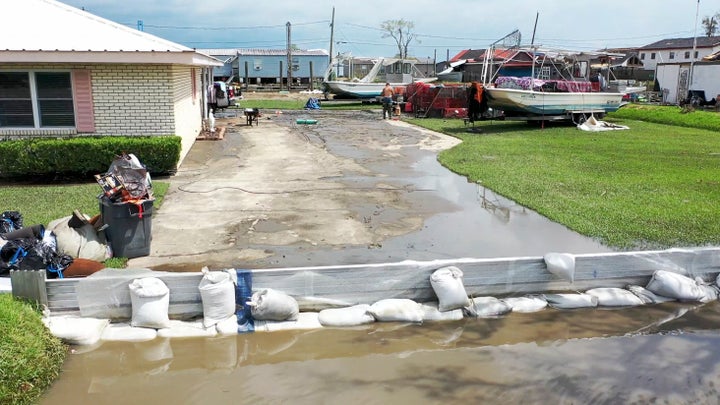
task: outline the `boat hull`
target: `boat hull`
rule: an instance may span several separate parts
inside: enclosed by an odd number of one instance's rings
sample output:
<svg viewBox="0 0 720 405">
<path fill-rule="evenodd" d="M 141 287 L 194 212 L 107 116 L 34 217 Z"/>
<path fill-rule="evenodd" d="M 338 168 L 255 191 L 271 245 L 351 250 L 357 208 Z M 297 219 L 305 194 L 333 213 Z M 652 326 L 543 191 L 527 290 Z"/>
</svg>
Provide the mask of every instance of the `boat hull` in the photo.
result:
<svg viewBox="0 0 720 405">
<path fill-rule="evenodd" d="M 327 81 L 323 83 L 326 87 L 327 91 L 337 96 L 343 97 L 364 98 L 374 98 L 380 96 L 382 91 L 386 83 L 348 82 L 350 81 Z M 401 86 L 405 86 L 408 84 L 390 84 L 394 87 Z"/>
<path fill-rule="evenodd" d="M 602 111 L 606 113 L 615 111 L 623 105 L 623 93 L 587 92 L 541 92 L 528 90 L 497 88 L 485 88 L 488 95 L 488 106 L 494 109 L 508 112 L 538 115 L 564 115 L 579 112 L 591 112 Z"/>
</svg>

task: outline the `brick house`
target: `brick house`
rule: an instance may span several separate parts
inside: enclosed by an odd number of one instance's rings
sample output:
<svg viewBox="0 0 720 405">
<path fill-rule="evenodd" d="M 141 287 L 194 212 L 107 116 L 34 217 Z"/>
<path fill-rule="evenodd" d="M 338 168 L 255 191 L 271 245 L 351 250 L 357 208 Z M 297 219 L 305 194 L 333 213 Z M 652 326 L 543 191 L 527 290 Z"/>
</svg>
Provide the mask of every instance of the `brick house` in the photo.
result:
<svg viewBox="0 0 720 405">
<path fill-rule="evenodd" d="M 89 135 L 97 136 L 174 135 L 182 137 L 181 161 L 201 131 L 206 111 L 205 91 L 211 80 L 213 66 L 222 66 L 222 62 L 183 46 L 102 18 L 54 0 L 23 0 L 4 5 L 0 18 L 0 89 L 0 138 L 76 136 Z M 28 30 L 29 19 L 33 28 Z"/>
</svg>

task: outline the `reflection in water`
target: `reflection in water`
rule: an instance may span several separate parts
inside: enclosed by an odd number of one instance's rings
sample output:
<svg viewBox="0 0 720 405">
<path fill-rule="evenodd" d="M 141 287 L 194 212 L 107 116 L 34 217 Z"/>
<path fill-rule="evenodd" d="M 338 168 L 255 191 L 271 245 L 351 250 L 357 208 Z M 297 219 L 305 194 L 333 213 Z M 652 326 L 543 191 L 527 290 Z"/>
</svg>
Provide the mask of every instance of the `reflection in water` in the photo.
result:
<svg viewBox="0 0 720 405">
<path fill-rule="evenodd" d="M 717 403 L 718 393 L 715 383 L 720 377 L 720 355 L 716 349 L 720 341 L 720 303 L 714 302 L 703 305 L 670 303 L 626 309 L 561 311 L 550 309 L 532 314 L 514 314 L 498 319 L 471 319 L 415 325 L 392 323 L 379 323 L 359 328 L 259 333 L 208 339 L 161 339 L 140 343 L 108 342 L 91 351 L 69 356 L 63 374 L 44 399 L 43 404 L 91 403 L 104 404 L 149 403 L 243 403 L 247 402 L 334 403 L 440 403 L 463 401 L 490 403 L 690 403 L 694 404 Z"/>
<path fill-rule="evenodd" d="M 477 189 L 478 200 L 480 201 L 481 207 L 499 218 L 505 223 L 510 222 L 510 213 L 521 214 L 527 214 L 528 212 L 527 208 L 512 201 L 507 199 L 500 195 L 478 184 Z"/>
</svg>

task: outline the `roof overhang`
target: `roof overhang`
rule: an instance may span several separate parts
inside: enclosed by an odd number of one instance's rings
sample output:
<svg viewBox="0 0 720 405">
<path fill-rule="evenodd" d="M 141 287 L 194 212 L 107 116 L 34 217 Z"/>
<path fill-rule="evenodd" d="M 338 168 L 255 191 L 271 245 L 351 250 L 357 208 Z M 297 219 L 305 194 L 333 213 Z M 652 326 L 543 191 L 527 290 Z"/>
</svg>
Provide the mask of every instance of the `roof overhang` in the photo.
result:
<svg viewBox="0 0 720 405">
<path fill-rule="evenodd" d="M 0 50 L 0 63 L 78 63 L 141 64 L 171 64 L 201 66 L 223 66 L 222 61 L 195 51 L 169 51 L 165 52 L 159 51 L 50 51 L 43 50 L 28 51 Z"/>
</svg>

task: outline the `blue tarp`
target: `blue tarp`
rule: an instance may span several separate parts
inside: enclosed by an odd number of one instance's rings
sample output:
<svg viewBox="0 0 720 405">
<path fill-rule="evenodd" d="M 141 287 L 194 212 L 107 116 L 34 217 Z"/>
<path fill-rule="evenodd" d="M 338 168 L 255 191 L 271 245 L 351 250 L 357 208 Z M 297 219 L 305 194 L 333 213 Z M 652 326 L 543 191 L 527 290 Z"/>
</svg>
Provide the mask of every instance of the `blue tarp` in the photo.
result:
<svg viewBox="0 0 720 405">
<path fill-rule="evenodd" d="M 320 108 L 320 104 L 319 99 L 315 98 L 309 98 L 306 103 L 305 107 L 306 109 L 310 109 L 319 110 Z"/>
<path fill-rule="evenodd" d="M 235 293 L 236 309 L 236 313 L 238 324 L 238 333 L 254 332 L 254 321 L 252 317 L 250 306 L 246 304 L 252 298 L 252 272 L 249 270 L 237 270 L 237 284 Z"/>
</svg>

